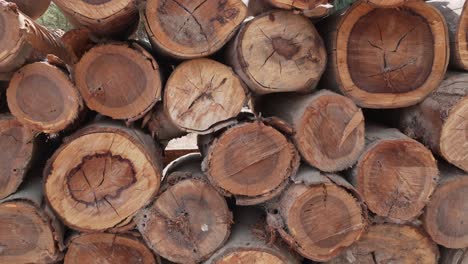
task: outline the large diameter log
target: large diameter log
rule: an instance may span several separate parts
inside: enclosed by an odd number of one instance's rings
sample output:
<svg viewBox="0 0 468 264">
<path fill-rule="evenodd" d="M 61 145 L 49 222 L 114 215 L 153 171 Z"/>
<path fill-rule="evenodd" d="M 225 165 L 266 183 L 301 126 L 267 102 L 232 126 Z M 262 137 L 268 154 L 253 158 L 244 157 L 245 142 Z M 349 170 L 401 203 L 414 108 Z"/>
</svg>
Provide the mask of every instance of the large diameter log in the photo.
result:
<svg viewBox="0 0 468 264">
<path fill-rule="evenodd" d="M 189 132 L 200 132 L 208 130 L 214 125 L 218 123 L 237 116 L 241 111 L 246 102 L 246 92 L 241 81 L 231 68 L 213 60 L 203 58 L 187 61 L 179 65 L 170 76 L 165 87 L 164 94 L 164 109 L 166 114 L 172 121 L 177 126 L 182 130 Z"/>
<path fill-rule="evenodd" d="M 311 21 L 304 17 L 288 11 L 275 10 L 258 16 L 244 25 L 236 36 L 229 48 L 227 56 L 230 64 L 250 89 L 257 94 L 264 94 L 282 92 L 310 92 L 315 88 L 325 68 L 326 62 L 326 51 L 322 40 Z"/>
<path fill-rule="evenodd" d="M 468 191 L 468 174 L 446 164 L 442 163 L 440 167 L 440 171 L 441 179 L 438 186 L 434 192 L 425 210 L 423 217 L 423 223 L 425 228 L 428 233 L 436 243 L 448 248 L 463 248 L 468 247 L 468 195 L 466 195 Z"/>
<path fill-rule="evenodd" d="M 323 90 L 316 93 L 308 95 L 284 95 L 280 94 L 270 95 L 263 97 L 256 106 L 256 110 L 264 116 L 278 117 L 287 122 L 293 130 L 292 138 L 296 146 L 304 160 L 311 165 L 323 171 L 331 172 L 343 170 L 350 167 L 356 162 L 364 147 L 364 117 L 361 109 L 356 106 L 353 101 L 345 97 L 326 90 Z"/>
<path fill-rule="evenodd" d="M 29 169 L 30 169 L 34 154 L 37 148 L 35 139 L 36 133 L 31 129 L 24 126 L 16 119 L 12 116 L 8 114 L 2 114 L 0 117 L 0 158 L 2 161 L 0 164 L 0 200 L 15 192 L 23 181 Z"/>
<path fill-rule="evenodd" d="M 451 53 L 450 62 L 450 67 L 462 70 L 468 70 L 468 43 L 467 39 L 468 29 L 468 4 L 463 0 L 453 0 L 449 1 L 443 0 L 430 0 L 428 3 L 437 8 L 444 16 L 448 26 L 450 41 L 450 49 Z"/>
<path fill-rule="evenodd" d="M 28 0 L 7 0 L 7 2 L 11 2 L 16 4 L 21 12 L 33 19 L 36 19 L 43 15 L 47 10 L 50 4 L 51 0 L 32 0 L 34 1 Z"/>
<path fill-rule="evenodd" d="M 37 62 L 23 67 L 13 75 L 7 93 L 7 98 L 9 109 L 19 122 L 36 130 L 48 133 L 57 133 L 71 126 L 81 115 L 84 109 L 84 104 L 80 94 L 75 87 L 66 71 L 46 62 Z"/>
<path fill-rule="evenodd" d="M 11 74 L 23 65 L 28 62 L 44 59 L 47 54 L 52 54 L 57 56 L 68 63 L 74 63 L 73 58 L 63 44 L 58 35 L 49 31 L 45 28 L 36 23 L 18 10 L 15 4 L 2 1 L 0 1 L 0 79 L 9 79 Z"/>
<path fill-rule="evenodd" d="M 300 258 L 290 250 L 287 246 L 280 242 L 274 243 L 268 241 L 268 237 L 265 218 L 262 214 L 261 210 L 251 207 L 246 207 L 242 208 L 238 208 L 235 214 L 236 221 L 231 235 L 225 246 L 220 249 L 202 264 L 226 264 L 249 263 L 287 264 L 297 264 L 301 263 Z"/>
<path fill-rule="evenodd" d="M 108 123 L 97 123 L 80 130 L 66 140 L 50 159 L 44 172 L 45 182 L 45 195 L 52 208 L 66 225 L 80 231 L 103 231 L 113 228 L 126 226 L 139 209 L 147 205 L 157 192 L 159 188 L 161 175 L 161 158 L 151 137 L 133 129 L 129 129 L 119 125 Z"/>
<path fill-rule="evenodd" d="M 30 178 L 21 188 L 18 192 L 4 200 L 0 200 L 0 263 L 20 264 L 33 263 L 55 263 L 62 259 L 63 241 L 63 228 L 52 213 L 43 205 L 42 186 L 39 175 L 31 175 L 36 177 Z"/>
<path fill-rule="evenodd" d="M 148 0 L 147 3 L 145 16 L 146 28 L 151 42 L 154 48 L 167 55 L 182 59 L 189 59 L 207 56 L 219 50 L 232 36 L 245 18 L 247 13 L 247 9 L 244 3 L 240 0 L 208 0 L 204 1 L 182 0 L 167 1 L 159 0 Z"/>
<path fill-rule="evenodd" d="M 139 229 L 148 245 L 159 255 L 175 263 L 198 263 L 206 259 L 225 243 L 230 233 L 230 227 L 233 220 L 225 199 L 211 186 L 201 170 L 202 158 L 200 154 L 190 154 L 180 158 L 171 164 L 166 170 L 166 176 L 162 185 L 161 190 L 153 205 L 140 211 L 135 220 Z"/>
<path fill-rule="evenodd" d="M 417 263 L 434 264 L 438 263 L 439 252 L 437 246 L 426 234 L 415 227 L 407 225 L 383 224 L 371 226 L 365 235 L 353 246 L 338 257 L 328 262 L 330 264 L 365 264 L 388 263 L 411 264 Z"/>
<path fill-rule="evenodd" d="M 397 130 L 375 126 L 368 126 L 366 130 L 366 147 L 357 164 L 350 172 L 351 181 L 360 193 L 371 211 L 377 215 L 385 218 L 390 221 L 401 222 L 413 220 L 421 214 L 436 186 L 439 176 L 437 164 L 431 152 L 420 143 L 406 136 Z"/>
<path fill-rule="evenodd" d="M 432 91 L 437 88 L 444 76 L 449 60 L 448 30 L 444 18 L 438 10 L 422 1 L 407 2 L 398 8 L 378 8 L 365 2 L 358 1 L 343 14 L 338 14 L 320 24 L 319 28 L 325 39 L 329 54 L 329 63 L 323 79 L 323 86 L 338 91 L 351 98 L 360 106 L 368 108 L 397 108 L 413 105 L 421 101 Z"/>
<path fill-rule="evenodd" d="M 75 78 L 76 84 L 81 93 L 86 104 L 89 108 L 103 115 L 108 116 L 114 119 L 122 119 L 133 120 L 141 118 L 144 114 L 148 112 L 160 98 L 162 89 L 161 78 L 158 64 L 153 57 L 149 53 L 136 43 L 129 44 L 125 43 L 114 43 L 97 46 L 93 48 L 84 55 L 76 66 L 75 73 Z"/>
<path fill-rule="evenodd" d="M 99 37 L 111 37 L 124 39 L 125 37 L 131 35 L 136 29 L 139 21 L 138 0 L 52 0 L 61 10 L 75 27 L 80 28 L 87 28 Z"/>
<path fill-rule="evenodd" d="M 460 249 L 453 249 L 441 248 L 440 251 L 441 251 L 440 264 L 467 264 L 468 262 L 468 248 Z"/>
<path fill-rule="evenodd" d="M 64 264 L 97 263 L 130 264 L 154 264 L 158 263 L 155 258 L 150 249 L 132 233 L 128 234 L 89 233 L 73 236 L 69 241 L 68 249 L 65 255 Z"/>
<path fill-rule="evenodd" d="M 439 88 L 421 103 L 412 107 L 404 109 L 398 113 L 399 117 L 399 128 L 407 135 L 420 141 L 436 153 L 452 164 L 468 172 L 468 89 L 465 87 L 468 82 L 468 74 L 461 73 L 449 72 Z"/>
<path fill-rule="evenodd" d="M 203 169 L 211 183 L 225 196 L 234 196 L 238 205 L 249 205 L 261 203 L 280 194 L 289 181 L 290 176 L 295 174 L 299 165 L 299 155 L 293 144 L 282 134 L 274 128 L 259 121 L 249 122 L 230 128 L 212 141 L 206 152 L 203 164 Z"/>
<path fill-rule="evenodd" d="M 324 174 L 309 166 L 302 166 L 297 174 L 293 179 L 294 183 L 286 189 L 276 204 L 269 208 L 269 225 L 277 231 L 290 246 L 303 256 L 314 261 L 327 261 L 333 258 L 360 238 L 364 231 L 367 223 L 366 209 L 357 192 L 339 175 Z"/>
</svg>

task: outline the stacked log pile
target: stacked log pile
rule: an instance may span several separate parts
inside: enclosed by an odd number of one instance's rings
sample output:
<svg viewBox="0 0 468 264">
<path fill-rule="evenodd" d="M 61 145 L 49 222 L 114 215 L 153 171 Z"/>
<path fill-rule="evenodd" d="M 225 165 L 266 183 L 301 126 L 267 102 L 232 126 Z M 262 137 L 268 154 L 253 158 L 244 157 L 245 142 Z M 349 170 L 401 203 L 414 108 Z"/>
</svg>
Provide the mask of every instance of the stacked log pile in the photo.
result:
<svg viewBox="0 0 468 264">
<path fill-rule="evenodd" d="M 459 264 L 468 261 L 468 72 L 468 4 L 461 0 L 358 0 L 346 9 L 336 10 L 330 0 L 255 0 L 52 0 L 76 28 L 61 35 L 35 22 L 51 1 L 0 1 L 0 263 L 145 263 L 222 264 L 247 263 L 289 264 L 310 263 L 438 263 Z M 179 144 L 191 138 L 194 149 L 170 150 L 175 138 Z"/>
</svg>

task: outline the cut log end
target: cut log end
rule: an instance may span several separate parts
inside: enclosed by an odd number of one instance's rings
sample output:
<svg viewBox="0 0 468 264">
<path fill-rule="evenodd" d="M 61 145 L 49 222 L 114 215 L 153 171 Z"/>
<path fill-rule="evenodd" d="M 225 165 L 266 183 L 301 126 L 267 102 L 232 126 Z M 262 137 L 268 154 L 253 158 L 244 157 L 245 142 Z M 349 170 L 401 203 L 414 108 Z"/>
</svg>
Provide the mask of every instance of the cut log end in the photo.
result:
<svg viewBox="0 0 468 264">
<path fill-rule="evenodd" d="M 228 130 L 217 139 L 210 148 L 209 152 L 204 161 L 207 174 L 213 185 L 221 189 L 225 195 L 234 195 L 237 199 L 237 203 L 246 205 L 259 203 L 272 198 L 280 193 L 284 188 L 290 176 L 294 174 L 298 167 L 299 163 L 299 159 L 298 154 L 293 144 L 288 141 L 285 136 L 272 127 L 266 125 L 261 122 L 254 122 L 237 126 Z"/>
<path fill-rule="evenodd" d="M 152 264 L 157 263 L 150 249 L 146 245 L 136 238 L 130 235 L 126 235 L 102 233 L 92 233 L 90 234 L 84 234 L 72 238 L 65 256 L 64 264 L 95 263 L 129 263 Z"/>
<path fill-rule="evenodd" d="M 21 39 L 20 22 L 20 15 L 18 12 L 17 8 L 14 4 L 3 1 L 0 6 L 0 46 L 2 51 L 7 51 L 14 52 L 20 44 Z M 0 54 L 0 70 L 2 69 L 1 67 L 5 60 L 10 60 L 9 56 L 12 56 L 12 54 L 8 52 Z"/>
<path fill-rule="evenodd" d="M 69 78 L 62 70 L 50 64 L 43 62 L 40 62 L 27 65 L 14 74 L 7 91 L 7 96 L 9 108 L 13 115 L 15 115 L 20 122 L 39 131 L 50 133 L 56 133 L 70 126 L 78 117 L 83 107 L 83 103 L 81 97 Z"/>
<path fill-rule="evenodd" d="M 266 0 L 274 7 L 276 7 L 289 10 L 293 10 L 307 17 L 316 18 L 326 16 L 330 11 L 332 7 L 330 3 L 333 1 L 325 0 Z"/>
<path fill-rule="evenodd" d="M 7 0 L 7 2 L 11 2 L 16 4 L 21 11 L 22 12 L 28 16 L 33 19 L 36 19 L 43 15 L 49 7 L 51 0 L 33 0 L 35 1 L 27 0 Z"/>
<path fill-rule="evenodd" d="M 86 53 L 77 65 L 75 74 L 76 84 L 80 91 L 89 108 L 107 116 L 117 119 L 128 119 L 133 120 L 142 117 L 160 99 L 162 87 L 160 76 L 159 67 L 157 63 L 149 53 L 143 50 L 144 49 L 134 43 L 131 47 L 125 44 L 108 44 L 97 46 Z"/>
<path fill-rule="evenodd" d="M 229 39 L 245 18 L 247 14 L 247 9 L 243 2 L 239 0 L 221 0 L 193 1 L 188 0 L 176 1 L 149 0 L 147 3 L 146 14 L 146 27 L 153 45 L 165 53 L 178 58 L 185 59 L 195 58 L 209 55 L 220 49 Z"/>
<path fill-rule="evenodd" d="M 325 68 L 326 62 L 326 53 L 323 42 L 312 23 L 305 17 L 286 11 L 275 10 L 258 16 L 243 27 L 237 36 L 233 44 L 229 58 L 236 72 L 255 93 L 262 94 L 281 92 L 309 92 L 315 88 Z"/>
<path fill-rule="evenodd" d="M 245 91 L 240 80 L 229 67 L 215 61 L 207 59 L 198 59 L 185 62 L 177 67 L 167 82 L 165 89 L 165 112 L 178 127 L 186 131 L 193 131 L 197 132 L 207 130 L 214 125 L 225 120 L 235 117 L 240 113 L 246 101 Z"/>
<path fill-rule="evenodd" d="M 226 264 L 249 263 L 258 263 L 279 264 L 286 264 L 286 263 L 282 256 L 276 252 L 267 250 L 255 249 L 239 249 L 235 251 L 227 254 L 218 260 L 215 264 Z"/>
</svg>

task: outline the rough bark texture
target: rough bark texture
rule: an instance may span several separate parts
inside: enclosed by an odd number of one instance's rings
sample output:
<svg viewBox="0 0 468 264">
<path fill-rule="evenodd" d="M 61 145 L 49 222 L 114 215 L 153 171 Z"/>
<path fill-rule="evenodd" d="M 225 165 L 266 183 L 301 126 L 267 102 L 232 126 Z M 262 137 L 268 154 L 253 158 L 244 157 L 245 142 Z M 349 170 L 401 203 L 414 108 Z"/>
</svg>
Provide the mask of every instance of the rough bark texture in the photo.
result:
<svg viewBox="0 0 468 264">
<path fill-rule="evenodd" d="M 160 73 L 158 64 L 152 56 L 138 44 L 134 43 L 113 43 L 94 47 L 84 55 L 76 66 L 75 77 L 76 84 L 82 95 L 84 100 L 89 108 L 114 119 L 136 120 L 142 117 L 153 107 L 156 102 L 160 100 L 162 87 Z"/>
<path fill-rule="evenodd" d="M 462 73 L 449 72 L 439 88 L 435 91 L 419 105 L 404 109 L 400 112 L 392 114 L 398 115 L 399 126 L 402 131 L 409 136 L 416 139 L 426 145 L 433 151 L 454 165 L 468 172 L 468 90 L 466 86 L 468 82 L 468 74 Z"/>
<path fill-rule="evenodd" d="M 165 178 L 160 192 L 153 205 L 140 211 L 135 218 L 139 230 L 149 245 L 156 253 L 169 260 L 178 263 L 198 263 L 206 259 L 225 243 L 230 233 L 230 227 L 233 220 L 232 215 L 223 196 L 217 193 L 215 189 L 211 187 L 201 171 L 201 165 L 202 157 L 198 154 L 190 154 L 175 161 L 166 170 Z"/>
<path fill-rule="evenodd" d="M 272 241 L 268 242 L 267 230 L 265 228 L 266 223 L 261 211 L 252 207 L 244 207 L 237 210 L 235 214 L 236 221 L 231 235 L 225 246 L 218 250 L 214 255 L 202 264 L 226 264 L 249 263 L 272 264 L 298 264 L 301 262 L 299 257 L 296 255 L 285 245 L 280 242 L 274 243 Z"/>
<path fill-rule="evenodd" d="M 87 28 L 99 37 L 110 37 L 122 39 L 132 34 L 136 30 L 139 20 L 138 0 L 52 0 L 62 11 L 73 25 L 78 28 Z"/>
<path fill-rule="evenodd" d="M 181 64 L 174 70 L 166 84 L 164 92 L 164 107 L 165 113 L 172 121 L 177 126 L 182 130 L 189 132 L 202 132 L 208 130 L 218 123 L 237 116 L 241 111 L 247 100 L 245 91 L 242 82 L 232 70 L 232 69 L 216 61 L 208 59 L 195 59 Z"/>
<path fill-rule="evenodd" d="M 385 8 L 389 8 L 398 7 L 410 2 L 414 2 L 419 1 L 421 0 L 361 0 L 362 2 L 366 2 L 373 5 L 377 7 Z"/>
<path fill-rule="evenodd" d="M 303 15 L 307 17 L 314 18 L 319 18 L 328 15 L 332 9 L 333 6 L 331 5 L 333 1 L 325 0 L 249 0 L 248 3 L 248 14 L 251 15 L 256 16 L 267 11 L 277 8 L 292 10 L 294 13 Z"/>
<path fill-rule="evenodd" d="M 338 257 L 327 263 L 332 264 L 367 264 L 388 263 L 411 264 L 417 263 L 434 264 L 438 263 L 439 252 L 436 244 L 431 241 L 427 235 L 415 227 L 405 225 L 383 224 L 371 226 L 366 234 L 353 246 Z"/>
<path fill-rule="evenodd" d="M 121 264 L 154 264 L 158 263 L 151 251 L 141 240 L 137 238 L 137 234 L 130 233 L 128 234 L 90 233 L 73 236 L 69 241 L 68 249 L 65 255 L 64 264 L 98 263 Z"/>
<path fill-rule="evenodd" d="M 245 18 L 247 13 L 247 8 L 241 0 L 208 0 L 204 1 L 200 0 L 148 0 L 146 8 L 145 18 L 147 31 L 153 47 L 164 54 L 181 59 L 187 59 L 207 56 L 219 50 L 232 36 Z"/>
<path fill-rule="evenodd" d="M 176 126 L 173 122 L 167 115 L 164 110 L 164 106 L 162 102 L 158 102 L 155 106 L 143 119 L 143 126 L 147 128 L 153 138 L 157 138 L 160 143 L 166 147 L 169 141 L 175 138 L 181 137 L 187 134 L 187 133 Z"/>
<path fill-rule="evenodd" d="M 280 94 L 267 96 L 263 97 L 256 106 L 255 110 L 263 116 L 271 116 L 278 117 L 287 123 L 291 127 L 293 131 L 291 136 L 303 159 L 313 166 L 323 171 L 331 172 L 343 170 L 352 166 L 356 162 L 364 147 L 364 117 L 362 111 L 350 99 L 326 90 L 323 90 L 310 95 L 284 95 Z"/>
<path fill-rule="evenodd" d="M 227 60 L 234 70 L 254 93 L 263 94 L 282 92 L 310 92 L 315 88 L 325 68 L 326 62 L 326 51 L 322 40 L 312 23 L 306 18 L 288 11 L 275 10 L 258 16 L 252 20 L 245 23 L 228 48 Z"/>
<path fill-rule="evenodd" d="M 11 2 L 16 4 L 21 12 L 33 19 L 36 19 L 43 15 L 49 7 L 51 0 L 7 0 L 7 2 Z"/>
<path fill-rule="evenodd" d="M 82 231 L 99 231 L 126 226 L 132 227 L 129 223 L 138 210 L 148 204 L 158 191 L 161 177 L 161 159 L 160 154 L 150 136 L 144 134 L 137 130 L 110 123 L 96 123 L 80 130 L 66 140 L 50 159 L 44 172 L 45 182 L 45 196 L 54 210 L 67 226 Z"/>
<path fill-rule="evenodd" d="M 426 208 L 423 220 L 424 225 L 426 230 L 436 243 L 448 248 L 463 248 L 468 247 L 468 194 L 468 174 L 444 163 L 441 163 L 440 170 L 441 179 L 438 186 Z"/>
<path fill-rule="evenodd" d="M 413 220 L 420 215 L 434 190 L 439 177 L 437 164 L 431 152 L 418 142 L 406 136 L 395 129 L 372 126 L 368 126 L 366 130 L 366 147 L 357 164 L 350 172 L 350 179 L 352 183 L 362 195 L 364 200 L 371 211 L 389 221 L 402 222 Z"/>
<path fill-rule="evenodd" d="M 84 54 L 88 51 L 95 45 L 96 45 L 95 40 L 91 34 L 91 30 L 84 28 L 79 28 L 77 29 L 72 29 L 68 31 L 61 37 L 62 41 L 67 49 L 74 54 L 77 59 L 81 59 Z"/>
<path fill-rule="evenodd" d="M 421 101 L 432 91 L 437 88 L 444 76 L 449 60 L 448 30 L 444 18 L 438 10 L 422 1 L 415 1 L 407 2 L 397 8 L 379 8 L 362 1 L 358 1 L 344 13 L 337 14 L 321 23 L 319 27 L 328 49 L 329 61 L 322 85 L 327 88 L 337 90 L 353 99 L 358 105 L 369 108 L 397 108 L 413 105 Z"/>
<path fill-rule="evenodd" d="M 73 63 L 74 59 L 63 45 L 59 35 L 51 32 L 33 21 L 18 10 L 15 4 L 2 1 L 0 3 L 0 80 L 6 80 L 10 78 L 11 74 L 21 67 L 25 63 L 44 59 L 47 54 L 54 54 L 63 60 L 68 63 Z"/>
<path fill-rule="evenodd" d="M 81 96 L 70 79 L 69 73 L 65 70 L 46 62 L 37 62 L 23 67 L 12 76 L 7 93 L 8 106 L 11 112 L 17 119 L 21 123 L 36 130 L 47 133 L 57 133 L 69 127 L 81 116 L 84 109 L 84 105 Z"/>
<path fill-rule="evenodd" d="M 450 62 L 450 67 L 462 70 L 468 70 L 468 43 L 467 39 L 468 29 L 468 4 L 463 0 L 430 0 L 428 3 L 437 8 L 444 16 L 448 26 L 450 41 L 450 49 L 451 53 Z"/>
<path fill-rule="evenodd" d="M 42 188 L 41 179 L 39 175 L 34 175 L 30 178 L 22 186 L 19 191 L 5 199 L 0 201 L 0 263 L 7 263 L 24 264 L 29 263 L 55 263 L 62 259 L 63 241 L 63 228 L 52 213 L 43 203 Z"/>
<path fill-rule="evenodd" d="M 453 249 L 441 248 L 440 251 L 441 251 L 440 264 L 467 264 L 468 262 L 468 248 L 460 249 Z"/>
<path fill-rule="evenodd" d="M 340 175 L 324 174 L 315 169 L 304 165 L 299 170 L 298 174 L 292 179 L 294 183 L 285 190 L 278 202 L 268 206 L 269 210 L 268 223 L 271 228 L 276 229 L 287 243 L 304 257 L 317 261 L 326 261 L 333 258 L 360 238 L 367 224 L 366 209 L 357 192 Z"/>
<path fill-rule="evenodd" d="M 274 128 L 260 121 L 248 122 L 231 128 L 212 140 L 209 147 L 205 152 L 205 157 L 203 163 L 203 169 L 211 183 L 225 196 L 234 196 L 238 205 L 248 205 L 259 204 L 280 194 L 287 184 L 290 176 L 294 175 L 299 165 L 300 158 L 293 144 L 282 134 Z"/>
</svg>

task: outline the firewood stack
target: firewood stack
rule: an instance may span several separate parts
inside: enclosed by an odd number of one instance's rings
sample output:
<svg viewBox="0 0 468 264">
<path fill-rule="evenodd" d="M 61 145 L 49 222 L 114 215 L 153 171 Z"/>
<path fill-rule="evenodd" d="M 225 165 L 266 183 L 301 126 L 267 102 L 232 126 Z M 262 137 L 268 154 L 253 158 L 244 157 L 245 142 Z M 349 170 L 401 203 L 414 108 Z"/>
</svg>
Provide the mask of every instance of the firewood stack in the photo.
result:
<svg viewBox="0 0 468 264">
<path fill-rule="evenodd" d="M 62 35 L 35 22 L 50 1 L 0 1 L 0 263 L 208 263 L 212 264 L 245 263 L 292 264 L 322 262 L 338 264 L 351 263 L 468 263 L 468 72 L 468 18 L 468 4 L 461 0 L 358 0 L 345 10 L 333 10 L 333 0 L 288 1 L 284 0 L 52 0 L 76 28 Z M 196 153 L 178 157 L 167 146 L 174 139 L 189 134 L 198 136 Z M 146 29 L 148 38 L 137 38 L 136 29 Z"/>
</svg>

